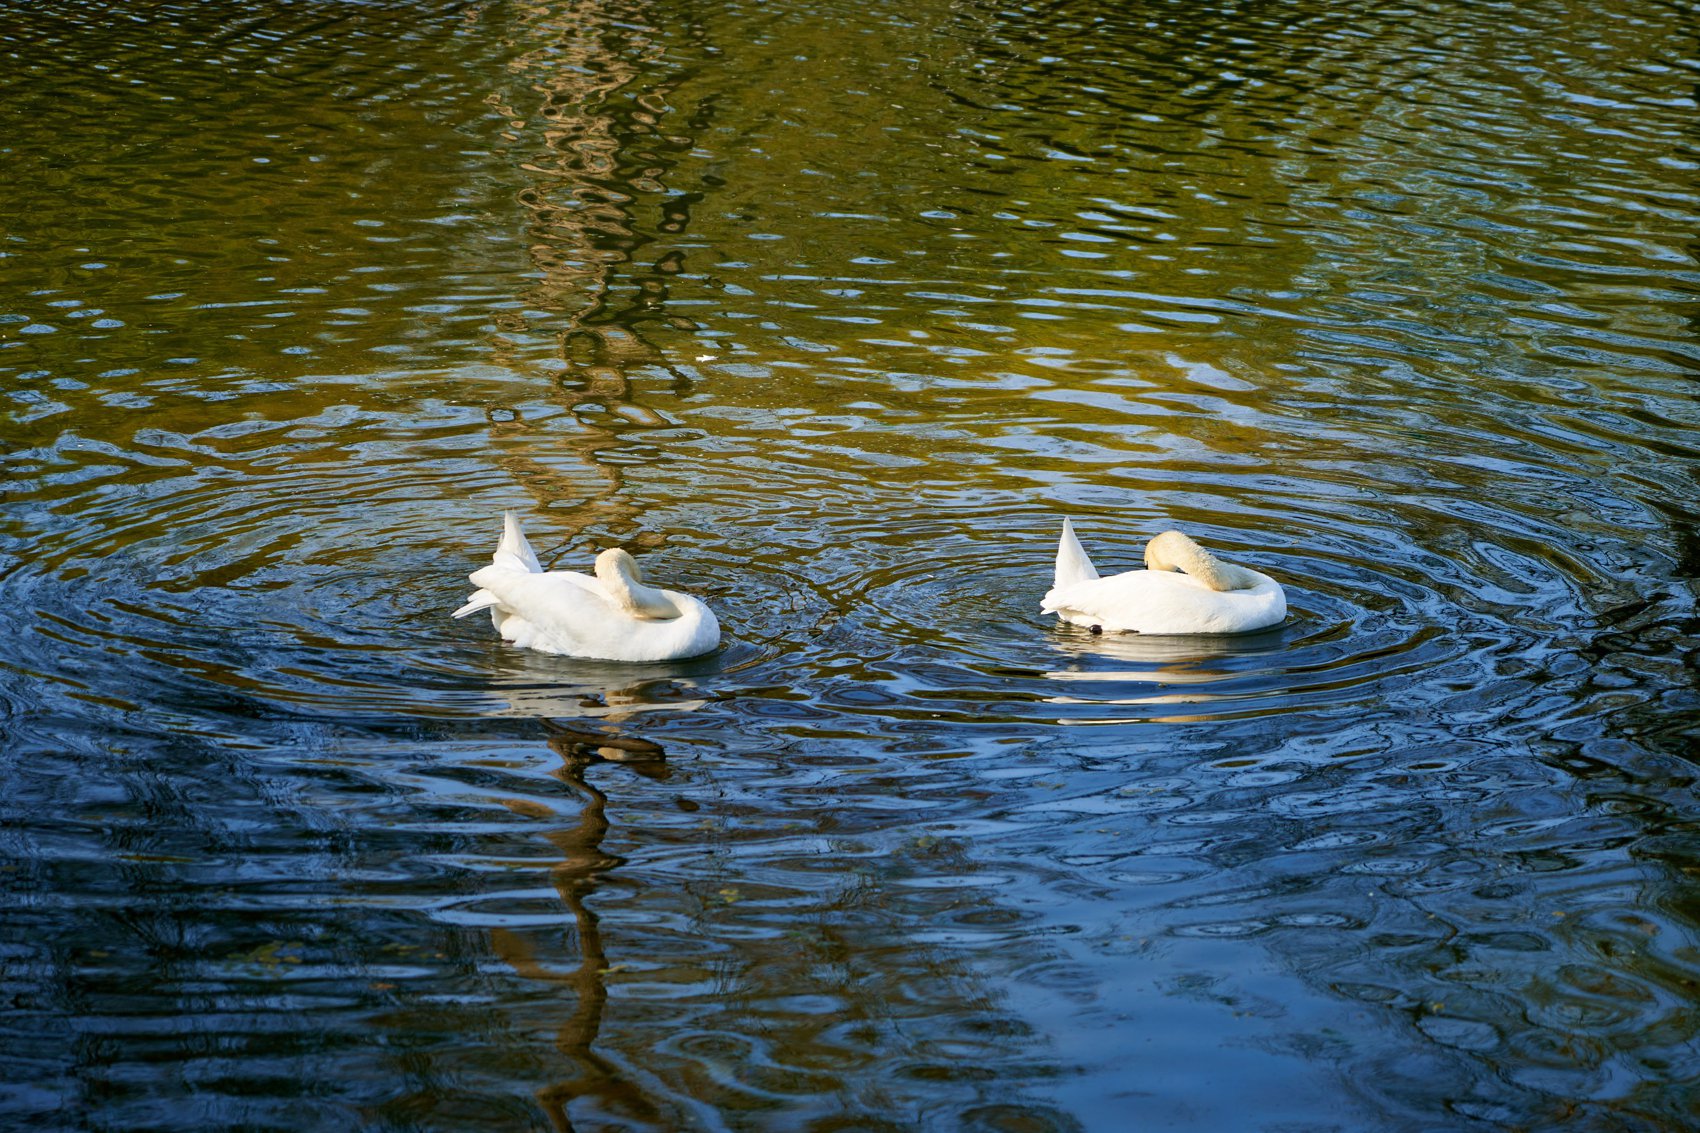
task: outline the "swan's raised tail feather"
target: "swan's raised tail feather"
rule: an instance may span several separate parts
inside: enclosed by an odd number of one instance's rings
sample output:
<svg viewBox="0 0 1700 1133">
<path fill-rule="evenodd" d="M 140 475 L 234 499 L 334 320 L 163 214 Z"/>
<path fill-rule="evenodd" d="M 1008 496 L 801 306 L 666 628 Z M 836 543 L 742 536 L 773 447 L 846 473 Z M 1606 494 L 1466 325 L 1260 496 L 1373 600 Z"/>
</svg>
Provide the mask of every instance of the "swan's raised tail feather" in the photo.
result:
<svg viewBox="0 0 1700 1133">
<path fill-rule="evenodd" d="M 505 511 L 504 516 L 504 531 L 492 560 L 493 565 L 523 570 L 529 573 L 542 573 L 542 568 L 533 550 L 529 544 L 514 511 Z"/>
<path fill-rule="evenodd" d="M 472 594 L 466 604 L 460 607 L 452 613 L 451 617 L 458 619 L 478 611 L 496 606 L 500 603 L 496 596 L 489 591 L 480 589 Z"/>
<path fill-rule="evenodd" d="M 1100 576 L 1075 535 L 1071 522 L 1065 518 L 1056 556 L 1054 590 L 1077 583 L 1098 579 Z"/>
</svg>

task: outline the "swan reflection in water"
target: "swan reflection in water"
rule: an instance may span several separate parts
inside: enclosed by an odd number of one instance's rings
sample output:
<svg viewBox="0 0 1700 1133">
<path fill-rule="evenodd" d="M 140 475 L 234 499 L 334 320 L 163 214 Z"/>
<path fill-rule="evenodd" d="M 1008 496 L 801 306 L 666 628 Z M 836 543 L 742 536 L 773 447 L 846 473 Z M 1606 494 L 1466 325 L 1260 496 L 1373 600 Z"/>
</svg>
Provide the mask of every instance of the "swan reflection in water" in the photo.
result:
<svg viewBox="0 0 1700 1133">
<path fill-rule="evenodd" d="M 652 667 L 666 675 L 646 675 L 643 667 L 623 664 L 569 661 L 543 654 L 503 650 L 478 690 L 481 713 L 554 721 L 569 719 L 577 721 L 600 720 L 611 734 L 619 732 L 627 722 L 655 712 L 687 712 L 702 708 L 710 699 L 695 679 L 721 671 L 715 658 Z M 488 705 L 488 693 L 506 702 L 506 710 Z"/>
<path fill-rule="evenodd" d="M 667 1116 L 629 1071 L 595 1050 L 607 999 L 605 979 L 609 966 L 596 913 L 587 904 L 605 874 L 624 863 L 624 858 L 601 848 L 610 826 L 606 813 L 607 795 L 589 780 L 598 765 L 619 764 L 624 783 L 633 784 L 630 773 L 659 783 L 672 775 L 662 745 L 628 730 L 626 722 L 652 710 L 688 711 L 706 703 L 700 699 L 681 699 L 679 682 L 661 678 L 622 687 L 587 685 L 505 689 L 515 712 L 546 708 L 567 719 L 538 718 L 550 749 L 562 758 L 555 776 L 582 803 L 576 822 L 550 829 L 543 835 L 559 854 L 550 871 L 551 882 L 574 920 L 578 952 L 577 967 L 565 968 L 539 958 L 537 942 L 519 930 L 498 927 L 490 932 L 492 949 L 521 977 L 561 987 L 572 995 L 572 1009 L 556 1030 L 555 1047 L 575 1068 L 570 1078 L 541 1087 L 535 1095 L 556 1129 L 574 1130 L 568 1111 L 576 1100 L 590 1098 L 599 1113 L 658 1128 L 667 1125 Z M 560 811 L 527 799 L 506 799 L 505 804 L 514 812 L 542 819 L 560 818 Z"/>
<path fill-rule="evenodd" d="M 1051 636 L 1049 647 L 1073 660 L 1076 666 L 1045 671 L 1042 676 L 1049 681 L 1097 686 L 1116 685 L 1121 695 L 1090 696 L 1061 694 L 1044 698 L 1046 703 L 1064 705 L 1160 706 L 1167 705 L 1212 705 L 1266 694 L 1269 683 L 1281 681 L 1287 671 L 1283 665 L 1263 663 L 1258 659 L 1282 657 L 1289 645 L 1290 632 L 1279 628 L 1251 634 L 1205 635 L 1096 634 L 1059 627 Z M 1200 715 L 1168 715 L 1137 718 L 1157 722 L 1187 722 L 1205 718 Z M 1126 717 L 1058 720 L 1066 724 L 1104 724 L 1128 722 Z M 1098 659 L 1123 663 L 1120 668 L 1087 667 Z"/>
</svg>

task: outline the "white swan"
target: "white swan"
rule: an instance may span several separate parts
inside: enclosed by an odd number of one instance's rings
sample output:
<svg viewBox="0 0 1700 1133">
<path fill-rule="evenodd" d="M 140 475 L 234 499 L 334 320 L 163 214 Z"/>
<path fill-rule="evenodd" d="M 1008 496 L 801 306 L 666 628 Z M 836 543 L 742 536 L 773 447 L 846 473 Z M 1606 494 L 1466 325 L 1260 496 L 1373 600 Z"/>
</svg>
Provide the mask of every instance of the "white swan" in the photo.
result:
<svg viewBox="0 0 1700 1133">
<path fill-rule="evenodd" d="M 477 590 L 453 615 L 456 619 L 486 608 L 492 610 L 492 622 L 503 638 L 521 647 L 579 658 L 626 662 L 653 662 L 694 657 L 714 650 L 720 642 L 718 619 L 703 602 L 686 594 L 642 585 L 640 568 L 628 552 L 618 549 L 604 550 L 595 561 L 595 577 L 571 571 L 544 572 L 512 511 L 504 515 L 504 531 L 490 565 L 468 576 Z"/>
<path fill-rule="evenodd" d="M 1075 536 L 1071 523 L 1065 519 L 1056 559 L 1054 587 L 1043 597 L 1042 611 L 1056 613 L 1063 621 L 1104 631 L 1163 635 L 1244 633 L 1275 626 L 1286 617 L 1286 600 L 1281 584 L 1263 573 L 1223 563 L 1179 531 L 1167 531 L 1150 540 L 1145 553 L 1146 568 L 1101 579 Z"/>
</svg>

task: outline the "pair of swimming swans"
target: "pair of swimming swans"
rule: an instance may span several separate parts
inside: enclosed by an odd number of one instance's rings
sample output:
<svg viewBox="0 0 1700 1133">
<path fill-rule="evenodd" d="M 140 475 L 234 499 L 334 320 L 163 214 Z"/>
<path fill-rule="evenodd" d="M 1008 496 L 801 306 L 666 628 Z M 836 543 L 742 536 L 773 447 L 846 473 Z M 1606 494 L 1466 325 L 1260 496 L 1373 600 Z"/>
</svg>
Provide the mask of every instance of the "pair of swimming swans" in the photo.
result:
<svg viewBox="0 0 1700 1133">
<path fill-rule="evenodd" d="M 487 608 L 500 635 L 517 646 L 580 658 L 627 662 L 652 662 L 697 657 L 716 648 L 721 638 L 717 619 L 705 604 L 690 595 L 645 585 L 637 562 L 623 549 L 604 550 L 596 559 L 594 576 L 571 571 L 544 572 L 512 511 L 504 517 L 504 531 L 490 565 L 468 576 L 477 589 L 453 615 L 456 619 Z M 1168 635 L 1245 633 L 1274 626 L 1285 618 L 1287 602 L 1279 582 L 1262 573 L 1222 562 L 1179 531 L 1165 531 L 1147 544 L 1144 569 L 1101 578 L 1065 519 L 1056 559 L 1054 585 L 1042 600 L 1041 610 L 1093 631 Z"/>
</svg>

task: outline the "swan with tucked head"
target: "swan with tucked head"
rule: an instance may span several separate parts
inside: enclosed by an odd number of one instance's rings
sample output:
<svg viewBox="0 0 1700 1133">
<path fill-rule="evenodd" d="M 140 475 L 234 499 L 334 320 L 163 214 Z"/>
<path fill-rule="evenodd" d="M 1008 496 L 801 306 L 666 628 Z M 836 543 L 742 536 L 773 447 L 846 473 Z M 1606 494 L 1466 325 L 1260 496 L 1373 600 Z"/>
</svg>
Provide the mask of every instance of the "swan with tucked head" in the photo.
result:
<svg viewBox="0 0 1700 1133">
<path fill-rule="evenodd" d="M 484 609 L 491 610 L 492 622 L 503 638 L 521 647 L 585 659 L 631 662 L 665 661 L 697 656 L 714 650 L 721 640 L 717 618 L 702 601 L 685 594 L 644 585 L 637 561 L 623 549 L 607 549 L 597 556 L 594 576 L 572 571 L 543 571 L 513 512 L 506 512 L 503 534 L 490 564 L 468 576 L 477 589 L 452 616 L 459 618 Z"/>
<path fill-rule="evenodd" d="M 1042 600 L 1042 611 L 1055 613 L 1064 621 L 1102 631 L 1163 635 L 1247 633 L 1277 625 L 1287 616 L 1284 590 L 1274 579 L 1259 572 L 1222 562 L 1181 532 L 1169 530 L 1152 539 L 1145 552 L 1145 570 L 1130 571 L 1107 578 L 1100 577 L 1075 535 L 1071 523 L 1065 519 L 1056 560 L 1054 585 Z"/>
</svg>

